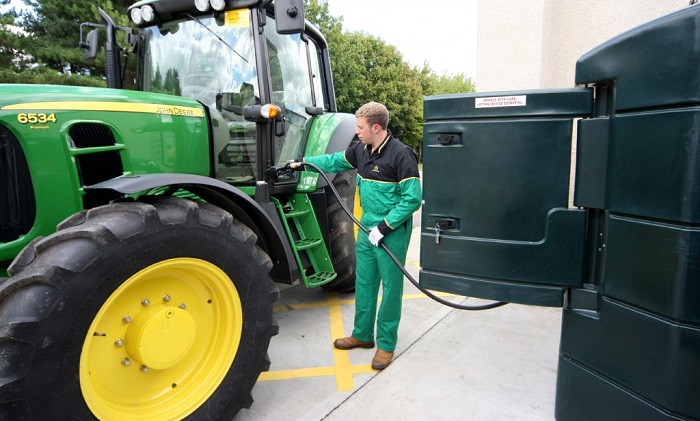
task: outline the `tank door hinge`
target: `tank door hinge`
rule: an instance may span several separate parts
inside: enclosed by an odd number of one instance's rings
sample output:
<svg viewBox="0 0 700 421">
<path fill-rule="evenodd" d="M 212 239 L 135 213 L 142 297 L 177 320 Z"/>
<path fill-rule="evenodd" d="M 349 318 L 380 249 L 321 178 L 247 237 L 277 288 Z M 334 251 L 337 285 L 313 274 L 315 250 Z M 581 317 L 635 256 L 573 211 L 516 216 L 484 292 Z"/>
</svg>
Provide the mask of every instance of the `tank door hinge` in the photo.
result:
<svg viewBox="0 0 700 421">
<path fill-rule="evenodd" d="M 576 313 L 593 318 L 598 319 L 600 314 L 599 305 L 599 299 L 600 291 L 593 284 L 585 284 L 583 288 L 571 288 L 566 291 L 565 303 L 565 307 Z"/>
</svg>

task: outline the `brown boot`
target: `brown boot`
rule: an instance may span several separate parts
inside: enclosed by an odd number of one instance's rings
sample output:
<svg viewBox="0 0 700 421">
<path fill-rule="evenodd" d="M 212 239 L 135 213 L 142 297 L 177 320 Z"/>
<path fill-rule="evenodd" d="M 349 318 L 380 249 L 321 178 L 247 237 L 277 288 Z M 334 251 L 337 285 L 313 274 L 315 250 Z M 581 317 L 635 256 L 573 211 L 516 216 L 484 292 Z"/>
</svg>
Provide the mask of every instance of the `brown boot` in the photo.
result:
<svg viewBox="0 0 700 421">
<path fill-rule="evenodd" d="M 343 350 L 348 350 L 356 348 L 372 348 L 376 345 L 374 341 L 361 341 L 351 336 L 343 338 L 336 339 L 333 344 L 336 348 Z"/>
<path fill-rule="evenodd" d="M 383 370 L 391 364 L 394 353 L 392 352 L 388 352 L 378 349 L 376 352 L 374 357 L 372 361 L 372 368 L 376 370 Z"/>
</svg>

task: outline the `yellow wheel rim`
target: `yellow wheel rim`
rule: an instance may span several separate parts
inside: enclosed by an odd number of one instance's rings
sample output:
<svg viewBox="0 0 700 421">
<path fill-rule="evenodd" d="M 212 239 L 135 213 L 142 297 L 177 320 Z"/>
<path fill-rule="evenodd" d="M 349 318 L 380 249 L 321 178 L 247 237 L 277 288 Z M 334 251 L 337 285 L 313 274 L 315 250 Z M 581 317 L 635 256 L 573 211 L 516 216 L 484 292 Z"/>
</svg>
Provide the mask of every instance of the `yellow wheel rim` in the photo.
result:
<svg viewBox="0 0 700 421">
<path fill-rule="evenodd" d="M 181 419 L 192 413 L 211 396 L 223 380 L 233 361 L 240 341 L 243 323 L 242 307 L 239 295 L 230 278 L 218 267 L 206 261 L 190 258 L 176 258 L 154 264 L 133 275 L 114 292 L 99 310 L 86 336 L 80 359 L 80 385 L 86 404 L 97 418 L 113 420 L 142 420 Z"/>
</svg>

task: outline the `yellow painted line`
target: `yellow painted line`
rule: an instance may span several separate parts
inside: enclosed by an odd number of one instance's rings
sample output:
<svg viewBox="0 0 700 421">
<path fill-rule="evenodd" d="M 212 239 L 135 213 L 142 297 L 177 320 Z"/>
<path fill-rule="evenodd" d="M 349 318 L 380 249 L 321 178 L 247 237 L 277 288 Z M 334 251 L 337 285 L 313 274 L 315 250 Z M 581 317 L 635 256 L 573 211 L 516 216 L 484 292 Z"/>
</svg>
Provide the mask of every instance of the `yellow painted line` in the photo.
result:
<svg viewBox="0 0 700 421">
<path fill-rule="evenodd" d="M 205 116 L 201 108 L 152 103 L 137 103 L 94 101 L 67 101 L 63 102 L 55 101 L 49 102 L 33 102 L 5 105 L 1 109 L 6 110 L 56 110 L 79 111 L 104 111 L 144 113 L 166 115 L 173 115 L 187 117 L 197 117 L 201 118 Z"/>
<path fill-rule="evenodd" d="M 297 304 L 293 305 L 275 306 L 274 309 L 276 311 L 297 310 L 306 309 L 329 307 L 331 303 L 328 301 L 321 301 L 323 302 L 309 303 Z M 351 305 L 355 303 L 355 299 L 337 299 L 337 302 L 342 305 Z"/>
<path fill-rule="evenodd" d="M 317 377 L 335 376 L 338 391 L 345 391 L 354 389 L 353 374 L 377 372 L 372 369 L 370 364 L 356 365 L 351 365 L 348 351 L 336 349 L 332 344 L 327 344 L 333 351 L 334 365 L 329 367 L 316 367 L 262 372 L 258 379 L 260 381 L 284 380 Z M 328 307 L 329 311 L 331 340 L 347 336 L 344 328 L 341 309 L 341 305 L 350 305 L 355 303 L 355 299 L 340 299 L 336 293 L 330 293 L 327 301 L 300 304 L 292 306 L 288 305 L 275 307 L 274 311 L 284 311 Z M 403 295 L 403 300 L 429 298 L 421 293 Z M 437 292 L 434 295 L 445 297 L 456 296 L 453 294 Z"/>
<path fill-rule="evenodd" d="M 258 380 L 264 381 L 275 380 L 284 380 L 301 378 L 316 377 L 330 376 L 334 375 L 334 367 L 314 367 L 312 368 L 308 368 L 285 370 L 262 372 Z"/>
<path fill-rule="evenodd" d="M 353 374 L 368 373 L 375 373 L 378 371 L 371 367 L 371 364 L 366 364 L 362 365 L 355 365 L 351 366 L 352 372 Z"/>
<path fill-rule="evenodd" d="M 317 308 L 330 307 L 330 301 L 321 301 L 323 302 L 310 303 L 306 303 L 293 305 L 275 306 L 273 311 L 288 311 Z M 402 299 L 408 300 L 413 299 L 430 298 L 420 292 L 415 294 L 404 294 Z M 336 302 L 341 305 L 355 305 L 355 299 L 336 299 Z M 439 297 L 456 297 L 457 295 L 448 293 L 438 292 L 433 292 L 433 294 Z M 379 301 L 381 301 L 381 297 L 379 297 Z"/>
<path fill-rule="evenodd" d="M 257 380 L 261 381 L 286 380 L 304 378 L 335 376 L 335 367 L 328 366 L 330 367 L 318 367 L 295 369 L 263 372 Z M 353 365 L 349 367 L 352 374 L 371 373 L 377 371 L 371 368 L 371 364 L 366 364 L 362 365 Z"/>
<path fill-rule="evenodd" d="M 421 269 L 419 262 L 410 260 L 408 260 L 407 259 L 406 264 L 409 264 L 419 269 Z"/>
<path fill-rule="evenodd" d="M 349 356 L 349 352 L 332 347 L 334 360 L 334 368 L 337 386 L 339 391 L 345 391 L 354 389 L 354 383 Z M 332 339 L 345 337 L 341 308 L 341 304 L 336 293 L 329 294 L 329 310 L 331 337 Z"/>
</svg>

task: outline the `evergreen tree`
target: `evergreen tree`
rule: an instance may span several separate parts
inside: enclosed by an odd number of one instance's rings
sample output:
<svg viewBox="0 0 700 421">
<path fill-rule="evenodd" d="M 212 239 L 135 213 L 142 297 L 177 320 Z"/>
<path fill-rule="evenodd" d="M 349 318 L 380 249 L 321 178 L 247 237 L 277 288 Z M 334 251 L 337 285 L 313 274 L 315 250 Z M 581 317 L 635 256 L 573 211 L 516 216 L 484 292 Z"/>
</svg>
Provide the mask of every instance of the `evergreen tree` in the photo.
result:
<svg viewBox="0 0 700 421">
<path fill-rule="evenodd" d="M 51 75 L 51 72 L 34 70 L 31 75 L 29 70 L 43 67 L 67 75 L 79 73 L 89 74 L 101 81 L 104 73 L 104 55 L 100 54 L 93 63 L 86 63 L 83 50 L 78 46 L 80 39 L 81 23 L 103 23 L 96 4 L 90 0 L 76 0 L 69 2 L 61 0 L 22 0 L 27 8 L 19 11 L 10 9 L 0 15 L 0 22 L 7 24 L 12 23 L 23 35 L 11 34 L 4 25 L 0 32 L 0 49 L 0 57 L 12 54 L 15 60 L 1 60 L 0 69 L 7 69 L 17 74 L 20 80 L 27 79 L 28 83 L 38 83 L 31 80 L 41 79 L 41 75 Z M 118 0 L 106 0 L 99 5 L 114 21 L 117 26 L 128 26 L 127 8 L 133 2 Z M 0 82 L 8 82 L 8 73 L 0 73 Z M 83 27 L 83 38 L 92 27 Z M 80 82 L 76 83 L 64 80 L 68 84 L 85 84 Z M 2 0 L 2 4 L 9 4 L 9 0 Z M 119 39 L 123 42 L 123 35 L 118 35 Z M 100 39 L 104 40 L 103 30 Z M 54 77 L 51 83 L 57 83 Z M 95 83 L 105 85 L 102 82 Z"/>
<path fill-rule="evenodd" d="M 25 30 L 15 24 L 19 17 L 19 13 L 13 9 L 8 9 L 6 12 L 0 15 L 0 71 L 5 70 L 13 70 L 20 71 L 24 70 L 29 66 L 31 57 L 24 54 L 24 47 L 28 38 Z M 0 6 L 8 7 L 10 0 L 0 0 Z"/>
<path fill-rule="evenodd" d="M 151 83 L 151 90 L 152 90 L 156 92 L 162 92 L 163 86 L 163 79 L 162 72 L 161 74 L 159 63 L 156 67 L 156 69 L 154 77 Z"/>
<path fill-rule="evenodd" d="M 164 92 L 174 95 L 181 95 L 181 92 L 179 76 L 177 69 L 170 68 L 166 73 L 165 79 L 163 85 Z"/>
</svg>

